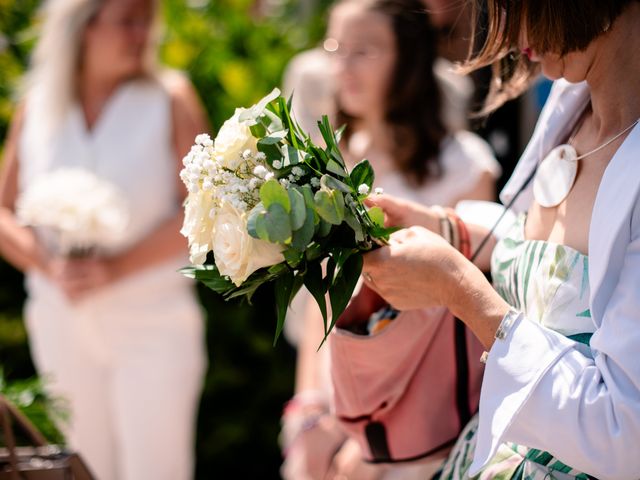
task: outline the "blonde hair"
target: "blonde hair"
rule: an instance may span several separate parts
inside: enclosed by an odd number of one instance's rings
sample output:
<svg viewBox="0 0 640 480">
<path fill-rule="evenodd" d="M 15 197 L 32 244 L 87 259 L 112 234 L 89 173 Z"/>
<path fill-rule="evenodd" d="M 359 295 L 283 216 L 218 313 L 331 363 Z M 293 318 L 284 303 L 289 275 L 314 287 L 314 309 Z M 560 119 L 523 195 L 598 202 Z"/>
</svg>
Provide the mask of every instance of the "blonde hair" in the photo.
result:
<svg viewBox="0 0 640 480">
<path fill-rule="evenodd" d="M 83 34 L 88 24 L 99 12 L 106 0 L 47 0 L 41 12 L 43 17 L 40 36 L 31 59 L 31 64 L 23 85 L 22 95 L 30 101 L 35 96 L 38 107 L 38 114 L 45 123 L 41 126 L 51 134 L 59 124 L 76 98 L 77 84 L 77 73 L 79 68 Z M 145 54 L 144 73 L 153 76 L 157 70 L 156 55 L 155 29 L 152 29 Z"/>
</svg>

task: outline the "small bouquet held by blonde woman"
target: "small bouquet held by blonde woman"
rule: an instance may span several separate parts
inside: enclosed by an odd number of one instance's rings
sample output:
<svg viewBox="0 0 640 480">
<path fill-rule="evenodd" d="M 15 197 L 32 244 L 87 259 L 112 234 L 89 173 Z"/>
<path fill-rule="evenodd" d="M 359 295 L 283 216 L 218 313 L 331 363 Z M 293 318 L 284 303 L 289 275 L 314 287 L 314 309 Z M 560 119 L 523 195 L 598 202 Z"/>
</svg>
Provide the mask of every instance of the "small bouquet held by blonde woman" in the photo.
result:
<svg viewBox="0 0 640 480">
<path fill-rule="evenodd" d="M 193 266 L 183 269 L 183 273 L 198 280 L 227 299 L 242 297 L 249 299 L 260 285 L 274 282 L 277 314 L 276 341 L 282 329 L 287 307 L 303 283 L 316 300 L 323 315 L 325 336 L 347 305 L 362 270 L 362 253 L 387 240 L 392 230 L 384 227 L 384 215 L 379 208 L 367 209 L 363 202 L 372 190 L 374 173 L 368 161 L 364 159 L 349 172 L 338 147 L 342 130 L 334 132 L 326 116 L 317 124 L 326 146 L 316 146 L 291 117 L 290 106 L 277 89 L 252 107 L 236 109 L 235 114 L 224 123 L 215 140 L 204 134 L 197 136 L 195 144 L 185 158 L 181 177 L 188 189 L 182 234 L 188 238 Z M 209 252 L 213 253 L 214 264 L 204 264 Z M 331 307 L 331 321 L 327 312 L 326 293 Z"/>
<path fill-rule="evenodd" d="M 89 255 L 97 249 L 109 247 L 120 240 L 128 224 L 128 207 L 123 195 L 112 184 L 81 168 L 60 168 L 35 179 L 17 200 L 16 207 L 17 218 L 24 225 L 36 228 L 43 233 L 57 254 L 76 257 Z"/>
</svg>

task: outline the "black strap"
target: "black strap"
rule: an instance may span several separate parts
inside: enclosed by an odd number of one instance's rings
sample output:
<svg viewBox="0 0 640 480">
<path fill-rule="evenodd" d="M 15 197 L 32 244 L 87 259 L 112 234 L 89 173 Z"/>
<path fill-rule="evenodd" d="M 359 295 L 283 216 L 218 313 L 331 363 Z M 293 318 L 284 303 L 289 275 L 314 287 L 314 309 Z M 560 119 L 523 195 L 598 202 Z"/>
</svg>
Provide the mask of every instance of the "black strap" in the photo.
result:
<svg viewBox="0 0 640 480">
<path fill-rule="evenodd" d="M 454 332 L 456 375 L 456 403 L 459 422 L 460 427 L 458 431 L 462 431 L 471 418 L 472 414 L 469 404 L 469 380 L 470 380 L 468 348 L 466 338 L 466 326 L 459 318 L 454 318 Z"/>
</svg>

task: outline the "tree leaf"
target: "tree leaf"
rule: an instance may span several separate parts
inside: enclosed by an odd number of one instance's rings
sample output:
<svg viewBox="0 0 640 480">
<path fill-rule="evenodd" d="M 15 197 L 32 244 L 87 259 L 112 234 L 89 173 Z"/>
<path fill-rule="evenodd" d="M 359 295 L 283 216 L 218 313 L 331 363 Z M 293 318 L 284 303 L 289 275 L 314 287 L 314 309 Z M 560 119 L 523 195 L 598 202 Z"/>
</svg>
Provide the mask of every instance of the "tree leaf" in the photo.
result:
<svg viewBox="0 0 640 480">
<path fill-rule="evenodd" d="M 347 258 L 342 267 L 338 272 L 333 283 L 329 288 L 329 294 L 332 312 L 331 318 L 331 322 L 328 329 L 325 333 L 325 341 L 340 316 L 345 310 L 352 295 L 363 267 L 363 256 L 359 253 L 354 253 Z"/>
<path fill-rule="evenodd" d="M 215 265 L 198 265 L 200 266 L 187 267 L 180 269 L 179 272 L 188 277 L 201 282 L 206 286 L 217 293 L 221 294 L 225 294 L 237 287 L 227 278 L 221 275 L 219 271 Z"/>
<path fill-rule="evenodd" d="M 304 285 L 311 294 L 317 303 L 323 318 L 324 332 L 327 332 L 327 323 L 328 319 L 325 294 L 326 294 L 326 289 L 322 277 L 322 268 L 320 262 L 311 262 L 307 264 L 307 271 L 304 277 Z"/>
<path fill-rule="evenodd" d="M 260 197 L 265 208 L 268 210 L 272 205 L 277 204 L 283 208 L 287 214 L 291 211 L 291 205 L 287 191 L 277 180 L 271 179 L 263 184 L 260 189 Z"/>
<path fill-rule="evenodd" d="M 277 325 L 273 345 L 275 346 L 283 328 L 287 310 L 290 303 L 293 291 L 294 281 L 294 273 L 290 271 L 277 277 L 275 281 L 274 289 L 277 315 Z"/>
<path fill-rule="evenodd" d="M 375 175 L 373 168 L 368 160 L 364 159 L 357 164 L 353 169 L 350 174 L 350 178 L 352 183 L 356 189 L 361 185 L 364 184 L 368 186 L 370 191 L 374 183 Z"/>
</svg>

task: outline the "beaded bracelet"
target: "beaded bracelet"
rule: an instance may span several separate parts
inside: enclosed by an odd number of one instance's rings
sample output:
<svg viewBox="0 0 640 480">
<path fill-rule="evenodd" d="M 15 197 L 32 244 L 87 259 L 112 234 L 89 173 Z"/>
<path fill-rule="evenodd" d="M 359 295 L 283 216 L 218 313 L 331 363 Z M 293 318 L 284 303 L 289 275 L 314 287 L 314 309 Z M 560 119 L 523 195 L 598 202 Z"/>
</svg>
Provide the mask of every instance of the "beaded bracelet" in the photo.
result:
<svg viewBox="0 0 640 480">
<path fill-rule="evenodd" d="M 456 225 L 456 234 L 454 238 L 455 241 L 453 245 L 468 259 L 470 259 L 472 254 L 471 250 L 470 235 L 466 225 L 453 209 L 446 209 L 446 213 L 449 218 L 451 223 Z"/>
<path fill-rule="evenodd" d="M 454 245 L 454 229 L 451 221 L 444 208 L 438 205 L 435 205 L 430 208 L 438 215 L 438 217 L 440 228 L 440 234 L 449 244 Z"/>
</svg>

